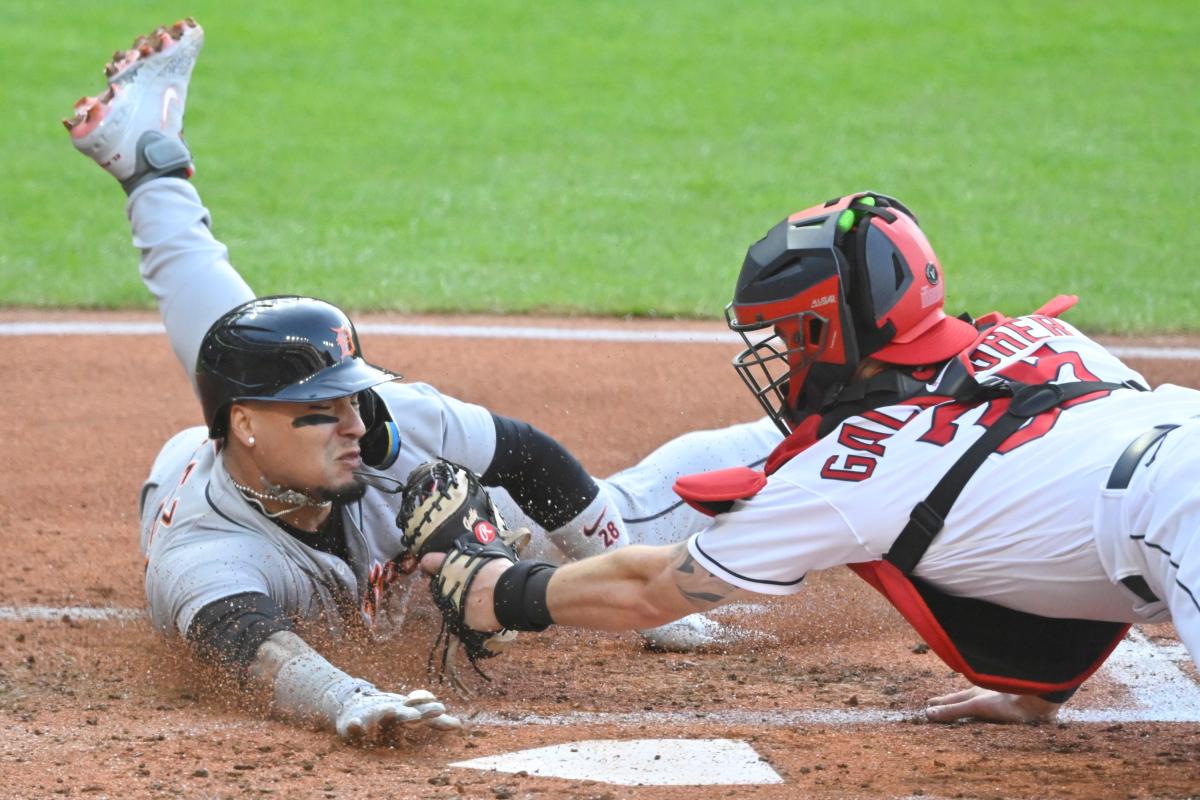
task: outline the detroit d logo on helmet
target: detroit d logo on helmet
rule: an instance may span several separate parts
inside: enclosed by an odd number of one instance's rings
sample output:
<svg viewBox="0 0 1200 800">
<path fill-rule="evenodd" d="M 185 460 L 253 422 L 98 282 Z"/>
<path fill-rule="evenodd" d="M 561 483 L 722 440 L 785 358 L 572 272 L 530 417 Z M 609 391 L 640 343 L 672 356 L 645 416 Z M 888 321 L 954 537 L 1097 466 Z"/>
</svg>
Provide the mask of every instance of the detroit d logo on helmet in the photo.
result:
<svg viewBox="0 0 1200 800">
<path fill-rule="evenodd" d="M 349 326 L 342 326 L 329 329 L 336 335 L 336 344 L 341 351 L 343 359 L 354 356 L 355 352 L 354 342 Z"/>
</svg>

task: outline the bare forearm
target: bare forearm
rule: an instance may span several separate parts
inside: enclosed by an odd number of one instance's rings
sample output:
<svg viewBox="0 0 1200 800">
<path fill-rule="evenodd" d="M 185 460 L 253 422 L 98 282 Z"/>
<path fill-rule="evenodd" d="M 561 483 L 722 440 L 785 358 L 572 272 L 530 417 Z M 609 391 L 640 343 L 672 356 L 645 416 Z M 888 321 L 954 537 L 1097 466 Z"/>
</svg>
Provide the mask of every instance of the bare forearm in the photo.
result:
<svg viewBox="0 0 1200 800">
<path fill-rule="evenodd" d="M 677 545 L 659 547 L 631 546 L 597 557 L 585 559 L 560 568 L 548 583 L 547 596 L 549 610 L 556 623 L 602 630 L 638 630 L 658 626 L 698 611 L 708 610 L 733 598 L 737 590 L 704 571 L 696 569 L 684 542 Z"/>
<path fill-rule="evenodd" d="M 666 569 L 670 555 L 670 547 L 629 546 L 610 553 L 572 563 L 560 568 L 550 580 L 547 590 L 547 600 L 550 613 L 557 624 L 612 631 L 644 628 L 662 624 L 669 613 L 671 596 L 681 601 L 678 592 L 652 591 L 656 580 Z"/>
<path fill-rule="evenodd" d="M 747 594 L 710 573 L 694 561 L 685 542 L 663 547 L 630 546 L 559 567 L 548 580 L 526 596 L 530 572 L 523 573 L 504 559 L 495 559 L 476 573 L 465 606 L 465 624 L 477 631 L 495 631 L 502 628 L 496 613 L 497 584 L 510 570 L 525 576 L 501 589 L 505 608 L 540 607 L 548 610 L 552 623 L 609 631 L 636 630 L 655 627 L 693 613 L 708 610 Z M 428 574 L 437 574 L 445 561 L 444 553 L 428 553 L 421 559 L 421 569 Z M 531 620 L 518 617 L 508 626 L 513 630 L 542 630 L 546 626 L 527 626 Z"/>
</svg>

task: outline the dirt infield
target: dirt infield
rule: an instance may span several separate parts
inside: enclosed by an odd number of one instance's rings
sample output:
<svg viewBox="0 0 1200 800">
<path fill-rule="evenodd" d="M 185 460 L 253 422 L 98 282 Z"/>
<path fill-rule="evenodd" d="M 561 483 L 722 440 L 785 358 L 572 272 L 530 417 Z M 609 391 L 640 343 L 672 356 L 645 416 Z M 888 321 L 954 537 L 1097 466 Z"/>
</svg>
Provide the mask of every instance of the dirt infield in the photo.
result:
<svg viewBox="0 0 1200 800">
<path fill-rule="evenodd" d="M 1071 703 L 1094 718 L 1040 726 L 930 725 L 917 718 L 927 696 L 962 686 L 885 603 L 846 570 L 815 576 L 800 597 L 727 612 L 724 619 L 760 632 L 725 653 L 649 654 L 636 636 L 555 630 L 484 666 L 492 678 L 473 700 L 450 698 L 453 710 L 473 720 L 466 734 L 425 738 L 394 749 L 360 750 L 342 745 L 331 735 L 266 721 L 234 687 L 224 687 L 155 635 L 141 616 L 91 619 L 88 609 L 139 609 L 143 603 L 136 514 L 137 488 L 160 444 L 177 429 L 199 422 L 199 409 L 162 335 L 0 336 L 11 412 L 0 419 L 0 528 L 7 542 L 0 619 L 0 798 L 107 797 L 493 798 L 896 797 L 998 798 L 1200 797 L 1200 721 L 1145 721 L 1145 703 L 1116 675 L 1102 671 Z M 758 408 L 727 365 L 734 347 L 722 344 L 397 337 L 364 333 L 363 346 L 371 359 L 456 396 L 532 422 L 565 442 L 598 475 L 626 466 L 675 433 L 756 418 Z M 636 786 L 451 767 L 452 762 L 589 739 L 743 739 L 784 782 L 764 785 Z M 431 606 L 416 591 L 400 633 L 383 646 L 349 641 L 329 651 L 337 664 L 389 688 L 429 685 L 424 663 L 436 631 Z M 1200 386 L 1200 362 L 1129 358 L 1152 381 Z M 666 322 L 471 320 L 469 324 L 665 329 Z M 1145 645 L 1164 659 L 1179 651 L 1170 626 L 1154 626 Z M 1157 686 L 1166 703 L 1197 690 L 1195 671 L 1185 663 L 1176 686 Z M 0 322 L 48 316 L 5 312 Z M 712 332 L 712 324 L 677 327 Z"/>
</svg>

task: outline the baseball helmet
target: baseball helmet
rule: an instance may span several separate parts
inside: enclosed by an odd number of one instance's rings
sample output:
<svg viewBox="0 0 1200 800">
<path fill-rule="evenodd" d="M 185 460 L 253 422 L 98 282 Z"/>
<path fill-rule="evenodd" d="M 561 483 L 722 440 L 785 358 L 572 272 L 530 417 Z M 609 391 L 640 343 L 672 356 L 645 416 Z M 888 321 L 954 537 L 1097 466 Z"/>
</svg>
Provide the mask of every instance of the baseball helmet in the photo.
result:
<svg viewBox="0 0 1200 800">
<path fill-rule="evenodd" d="M 807 414 L 821 411 L 853 377 L 859 364 L 867 355 L 886 363 L 912 366 L 934 364 L 950 358 L 969 346 L 978 335 L 973 325 L 943 313 L 944 285 L 941 264 L 911 211 L 896 199 L 872 192 L 858 192 L 790 215 L 749 248 L 725 319 L 747 346 L 734 360 L 734 366 L 765 409 L 785 434 Z M 752 341 L 751 333 L 765 332 Z"/>
<path fill-rule="evenodd" d="M 297 296 L 276 296 L 255 299 L 232 309 L 212 324 L 202 340 L 195 370 L 196 381 L 210 438 L 225 437 L 230 403 L 246 400 L 294 402 L 329 400 L 354 394 L 401 377 L 364 361 L 354 325 L 340 309 L 321 300 Z"/>
</svg>

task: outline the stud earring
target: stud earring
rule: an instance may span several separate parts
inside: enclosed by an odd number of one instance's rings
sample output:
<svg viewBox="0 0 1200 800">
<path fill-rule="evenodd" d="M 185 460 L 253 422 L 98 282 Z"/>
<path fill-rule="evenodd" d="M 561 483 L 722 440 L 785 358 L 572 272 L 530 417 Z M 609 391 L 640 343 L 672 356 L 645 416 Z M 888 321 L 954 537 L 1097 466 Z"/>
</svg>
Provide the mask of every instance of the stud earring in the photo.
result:
<svg viewBox="0 0 1200 800">
<path fill-rule="evenodd" d="M 254 436 L 250 435 L 248 438 L 248 445 L 252 447 L 254 446 L 255 442 L 256 441 Z"/>
</svg>

